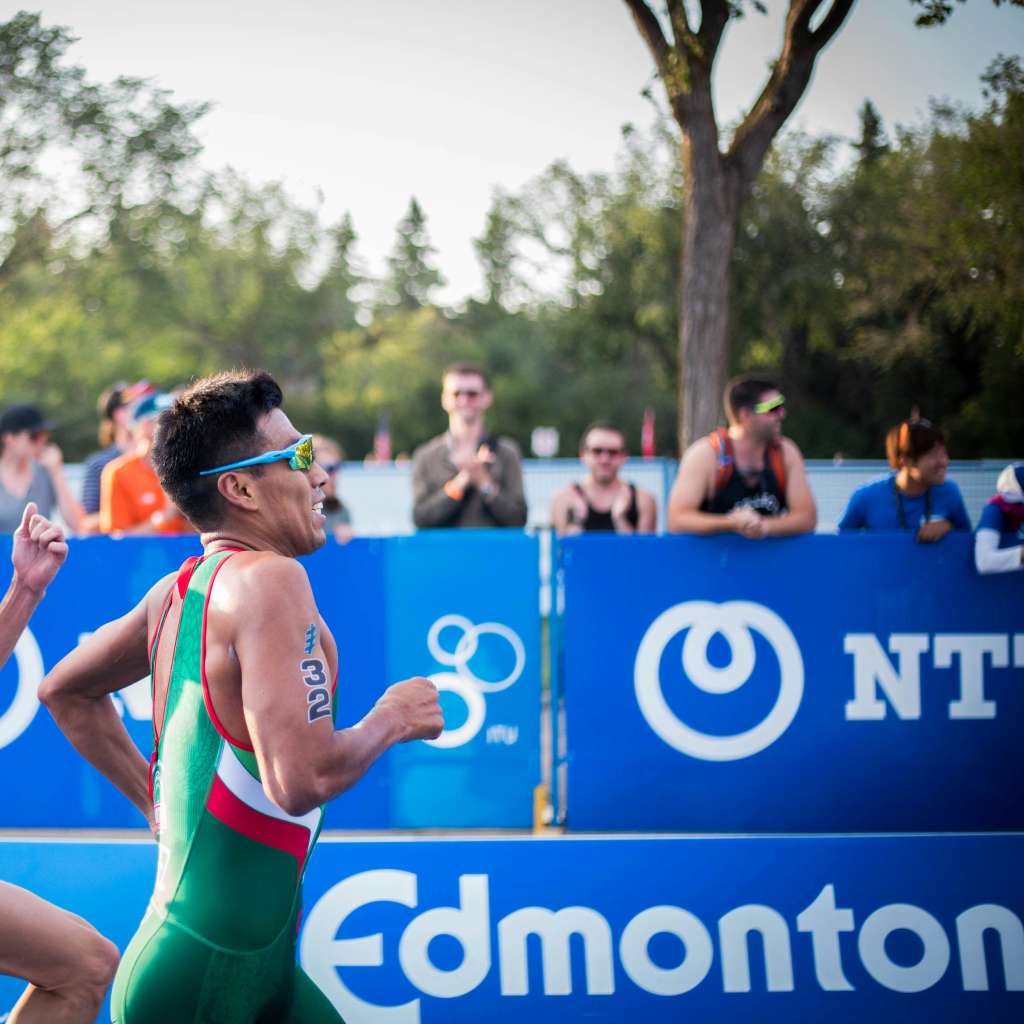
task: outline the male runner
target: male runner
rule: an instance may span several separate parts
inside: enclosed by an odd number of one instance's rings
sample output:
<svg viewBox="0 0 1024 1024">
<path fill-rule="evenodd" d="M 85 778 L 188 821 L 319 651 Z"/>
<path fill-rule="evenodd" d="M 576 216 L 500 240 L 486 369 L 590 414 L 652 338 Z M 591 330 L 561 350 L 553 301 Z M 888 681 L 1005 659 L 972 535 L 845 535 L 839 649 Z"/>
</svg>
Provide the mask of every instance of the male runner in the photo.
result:
<svg viewBox="0 0 1024 1024">
<path fill-rule="evenodd" d="M 112 999 L 113 1024 L 266 1024 L 339 1022 L 337 1011 L 294 962 L 303 870 L 322 823 L 322 805 L 354 784 L 380 754 L 397 742 L 438 736 L 444 724 L 433 683 L 420 677 L 391 686 L 361 723 L 335 732 L 332 709 L 338 656 L 334 640 L 316 607 L 306 574 L 295 558 L 324 544 L 323 470 L 314 460 L 310 435 L 300 436 L 281 409 L 281 390 L 268 374 L 240 371 L 197 381 L 160 418 L 152 456 L 163 487 L 176 506 L 201 530 L 204 553 L 155 585 L 133 612 L 105 626 L 55 668 L 43 683 L 43 697 L 71 742 L 133 801 L 155 827 L 159 842 L 158 872 L 152 901 L 117 973 Z M 155 749 L 150 772 L 124 729 L 106 694 L 147 674 L 152 671 Z"/>
<path fill-rule="evenodd" d="M 0 881 L 0 974 L 25 979 L 30 984 L 7 1019 L 12 1024 L 86 1024 L 95 1020 L 118 962 L 118 950 L 80 917 L 63 910 L 18 887 Z M 6 662 L 44 593 L 67 556 L 68 548 L 61 528 L 37 513 L 36 504 L 29 502 L 12 540 L 13 580 L 0 607 L 0 666 Z"/>
</svg>

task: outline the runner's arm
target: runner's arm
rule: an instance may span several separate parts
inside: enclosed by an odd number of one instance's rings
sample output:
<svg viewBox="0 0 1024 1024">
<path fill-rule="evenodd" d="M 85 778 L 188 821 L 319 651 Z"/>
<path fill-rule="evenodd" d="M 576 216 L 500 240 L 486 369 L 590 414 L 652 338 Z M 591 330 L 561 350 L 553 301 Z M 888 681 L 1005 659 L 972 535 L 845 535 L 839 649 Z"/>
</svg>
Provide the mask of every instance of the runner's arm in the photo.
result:
<svg viewBox="0 0 1024 1024">
<path fill-rule="evenodd" d="M 168 584 L 165 579 L 138 605 L 126 615 L 105 625 L 66 656 L 50 671 L 40 686 L 39 699 L 48 709 L 62 731 L 79 753 L 117 786 L 152 824 L 152 807 L 149 795 L 148 764 L 129 735 L 110 697 L 111 693 L 145 677 L 149 673 L 147 607 L 154 592 Z"/>
<path fill-rule="evenodd" d="M 363 776 L 375 759 L 396 743 L 419 738 L 435 738 L 444 727 L 435 686 L 422 677 L 398 683 L 387 689 L 367 716 L 351 728 L 335 731 L 331 708 L 332 672 L 321 645 L 320 619 L 304 568 L 292 559 L 273 558 L 249 566 L 232 581 L 246 597 L 244 616 L 236 617 L 233 643 L 240 663 L 243 712 L 267 796 L 289 814 L 304 814 L 345 791 Z"/>
</svg>

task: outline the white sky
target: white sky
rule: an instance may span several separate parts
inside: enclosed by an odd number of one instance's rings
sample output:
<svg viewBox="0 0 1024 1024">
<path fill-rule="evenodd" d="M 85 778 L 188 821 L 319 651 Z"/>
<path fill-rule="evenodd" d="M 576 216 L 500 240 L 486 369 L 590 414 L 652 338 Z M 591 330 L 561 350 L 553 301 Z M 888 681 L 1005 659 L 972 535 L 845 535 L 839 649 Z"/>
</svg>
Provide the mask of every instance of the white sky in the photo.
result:
<svg viewBox="0 0 1024 1024">
<path fill-rule="evenodd" d="M 283 181 L 294 198 L 311 204 L 320 189 L 326 221 L 351 211 L 359 237 L 357 249 L 369 271 L 379 273 L 411 194 L 423 205 L 440 267 L 450 282 L 440 301 L 456 303 L 480 287 L 471 241 L 481 230 L 494 186 L 513 191 L 561 157 L 579 172 L 613 170 L 623 123 L 650 124 L 651 106 L 639 96 L 654 68 L 622 0 L 245 0 L 49 0 L 42 9 L 44 23 L 67 25 L 80 39 L 68 55 L 98 80 L 128 75 L 153 79 L 181 100 L 212 100 L 215 109 L 199 124 L 207 167 L 233 166 L 253 182 Z M 1024 47 L 1024 12 L 970 0 L 943 29 L 915 30 L 909 0 L 860 0 L 843 30 L 819 61 L 815 80 L 789 125 L 852 136 L 856 129 L 856 111 L 866 96 L 875 101 L 888 127 L 924 116 L 930 96 L 975 103 L 980 99 L 979 75 L 996 52 L 1019 53 Z M 720 122 L 734 120 L 756 95 L 781 35 L 782 0 L 767 0 L 770 16 L 751 14 L 731 27 L 715 73 Z M 0 0 L 0 20 L 8 20 L 22 5 Z"/>
</svg>

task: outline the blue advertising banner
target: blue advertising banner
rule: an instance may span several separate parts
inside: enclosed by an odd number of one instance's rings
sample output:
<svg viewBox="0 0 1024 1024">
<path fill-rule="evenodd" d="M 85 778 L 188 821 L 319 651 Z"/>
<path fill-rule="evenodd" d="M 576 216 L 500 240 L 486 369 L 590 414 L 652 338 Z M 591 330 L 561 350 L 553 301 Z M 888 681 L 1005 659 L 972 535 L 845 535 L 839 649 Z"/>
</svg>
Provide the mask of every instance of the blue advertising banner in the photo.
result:
<svg viewBox="0 0 1024 1024">
<path fill-rule="evenodd" d="M 936 545 L 917 545 L 909 535 L 812 536 L 759 544 L 736 537 L 573 538 L 562 543 L 564 581 L 563 664 L 568 746 L 568 825 L 574 829 L 812 832 L 1020 829 L 1024 819 L 1017 781 L 1024 770 L 1020 725 L 1024 718 L 1024 576 L 979 577 L 974 570 L 970 535 L 951 535 Z"/>
<path fill-rule="evenodd" d="M 480 1022 L 647 1021 L 756 1022 L 831 1021 L 1012 1022 L 1024 1017 L 1024 895 L 1019 868 L 1024 852 L 1024 835 L 697 838 L 689 837 L 322 841 L 309 866 L 298 953 L 301 965 L 351 1024 L 476 1024 Z M 155 847 L 147 845 L 4 842 L 0 844 L 0 875 L 86 917 L 123 949 L 143 913 L 155 868 Z M 12 1004 L 21 986 L 11 979 L 1 979 L 0 1008 Z"/>
<path fill-rule="evenodd" d="M 0 827 L 142 827 L 145 823 L 132 805 L 70 746 L 45 709 L 40 707 L 35 693 L 45 673 L 83 639 L 108 621 L 125 614 L 139 602 L 155 582 L 201 550 L 195 537 L 165 538 L 158 540 L 96 538 L 71 542 L 71 556 L 52 584 L 0 675 L 0 773 L 6 781 L 0 794 Z M 152 748 L 152 710 L 148 678 L 119 693 L 114 701 L 133 739 L 147 758 Z M 0 537 L 0 579 L 5 590 L 10 578 L 10 536 Z"/>
<path fill-rule="evenodd" d="M 388 684 L 413 675 L 432 675 L 441 691 L 447 730 L 437 742 L 405 744 L 379 760 L 358 785 L 330 804 L 324 826 L 339 829 L 378 829 L 390 827 L 529 827 L 533 789 L 539 780 L 540 654 L 537 539 L 514 531 L 447 531 L 405 538 L 357 539 L 342 547 L 333 542 L 304 561 L 322 614 L 336 636 L 339 650 L 339 728 L 353 724 L 369 711 Z M 101 537 L 72 541 L 70 555 L 0 676 L 0 770 L 10 782 L 0 795 L 0 827 L 140 827 L 137 811 L 73 750 L 35 698 L 42 676 L 87 634 L 132 608 L 154 583 L 200 549 L 196 538 L 138 538 L 119 540 Z M 147 678 L 114 698 L 134 741 L 148 758 L 152 742 L 151 697 Z M 9 578 L 9 538 L 0 547 L 0 586 Z"/>
<path fill-rule="evenodd" d="M 460 531 L 435 531 L 389 541 L 387 565 L 388 621 L 388 681 L 425 673 L 437 684 L 446 721 L 445 732 L 435 741 L 402 745 L 391 750 L 391 824 L 397 827 L 530 827 L 532 820 L 533 787 L 540 782 L 540 691 L 541 687 L 538 538 L 514 531 Z"/>
</svg>

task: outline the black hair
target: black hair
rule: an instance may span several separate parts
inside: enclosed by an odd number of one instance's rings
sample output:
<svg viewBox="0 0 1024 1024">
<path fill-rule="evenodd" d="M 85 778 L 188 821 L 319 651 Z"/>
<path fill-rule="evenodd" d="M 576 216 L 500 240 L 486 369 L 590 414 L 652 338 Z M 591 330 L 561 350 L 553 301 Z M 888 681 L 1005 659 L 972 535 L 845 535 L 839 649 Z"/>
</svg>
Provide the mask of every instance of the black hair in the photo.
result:
<svg viewBox="0 0 1024 1024">
<path fill-rule="evenodd" d="M 896 425 L 889 430 L 886 437 L 886 456 L 891 467 L 898 470 L 900 466 L 900 458 L 905 457 L 915 461 L 939 445 L 945 446 L 945 437 L 942 431 L 928 420 L 918 417 L 912 417 Z"/>
<path fill-rule="evenodd" d="M 200 530 L 212 529 L 220 524 L 226 506 L 217 486 L 218 476 L 199 476 L 201 471 L 257 455 L 268 443 L 258 428 L 259 419 L 281 405 L 283 396 L 278 383 L 266 372 L 243 369 L 225 372 L 196 381 L 179 396 L 174 406 L 160 414 L 151 451 L 151 459 L 163 489 L 183 514 Z M 253 466 L 250 472 L 259 477 L 263 466 Z"/>
<path fill-rule="evenodd" d="M 730 424 L 738 423 L 740 409 L 751 408 L 761 401 L 763 395 L 771 391 L 780 391 L 775 381 L 767 377 L 756 375 L 743 375 L 732 378 L 727 384 L 724 392 L 723 403 L 727 418 Z"/>
</svg>

